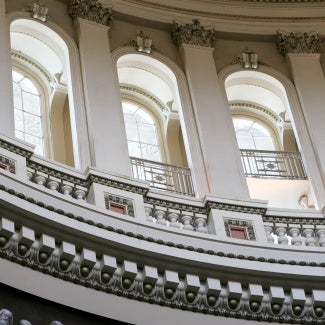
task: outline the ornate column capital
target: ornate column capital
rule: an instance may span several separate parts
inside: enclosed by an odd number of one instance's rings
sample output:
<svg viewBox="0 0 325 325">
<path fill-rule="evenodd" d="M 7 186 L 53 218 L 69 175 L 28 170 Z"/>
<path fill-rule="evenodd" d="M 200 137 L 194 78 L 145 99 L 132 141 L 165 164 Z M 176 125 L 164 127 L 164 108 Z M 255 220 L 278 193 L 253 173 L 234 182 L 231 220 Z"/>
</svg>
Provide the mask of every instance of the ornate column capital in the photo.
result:
<svg viewBox="0 0 325 325">
<path fill-rule="evenodd" d="M 294 33 L 290 32 L 277 31 L 277 45 L 279 52 L 283 55 L 290 53 L 320 53 L 321 49 L 321 41 L 319 37 L 318 33 L 314 32 L 309 33 L 305 32 L 298 32 Z"/>
<path fill-rule="evenodd" d="M 108 26 L 112 19 L 112 12 L 111 8 L 105 8 L 96 0 L 71 0 L 69 7 L 69 13 L 72 19 L 75 20 L 78 18 L 82 18 L 91 21 L 104 25 Z"/>
<path fill-rule="evenodd" d="M 184 44 L 196 45 L 200 46 L 209 47 L 214 47 L 216 37 L 214 29 L 206 29 L 202 26 L 200 24 L 199 20 L 194 19 L 192 24 L 181 25 L 177 23 L 174 24 L 172 35 L 172 40 L 178 47 Z"/>
</svg>

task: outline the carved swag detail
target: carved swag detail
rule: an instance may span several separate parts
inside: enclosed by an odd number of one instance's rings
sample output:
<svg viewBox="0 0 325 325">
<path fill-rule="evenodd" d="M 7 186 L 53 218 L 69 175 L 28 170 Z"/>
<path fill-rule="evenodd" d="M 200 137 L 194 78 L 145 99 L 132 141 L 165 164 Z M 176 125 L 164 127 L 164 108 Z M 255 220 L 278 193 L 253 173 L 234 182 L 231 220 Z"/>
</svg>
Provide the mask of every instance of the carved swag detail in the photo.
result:
<svg viewBox="0 0 325 325">
<path fill-rule="evenodd" d="M 69 13 L 73 20 L 77 20 L 75 19 L 80 18 L 86 19 L 103 25 L 109 25 L 112 19 L 112 12 L 111 8 L 105 8 L 96 0 L 71 0 L 69 7 Z"/>
</svg>

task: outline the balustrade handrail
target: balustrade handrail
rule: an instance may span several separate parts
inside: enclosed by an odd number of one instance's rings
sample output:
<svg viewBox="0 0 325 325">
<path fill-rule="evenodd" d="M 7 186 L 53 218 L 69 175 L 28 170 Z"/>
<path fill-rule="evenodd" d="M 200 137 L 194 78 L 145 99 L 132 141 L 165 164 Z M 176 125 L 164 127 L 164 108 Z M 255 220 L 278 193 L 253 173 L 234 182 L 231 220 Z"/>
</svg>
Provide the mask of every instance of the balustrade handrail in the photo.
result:
<svg viewBox="0 0 325 325">
<path fill-rule="evenodd" d="M 149 160 L 135 157 L 130 157 L 131 166 L 134 178 L 135 178 L 151 182 L 149 186 L 159 189 L 187 195 L 194 196 L 194 192 L 193 185 L 190 168 L 183 167 Z"/>
<path fill-rule="evenodd" d="M 303 180 L 307 179 L 307 175 L 304 167 L 301 155 L 299 152 L 275 151 L 262 150 L 240 149 L 241 157 L 243 165 L 244 171 L 246 177 L 272 178 L 276 178 L 297 179 Z"/>
</svg>

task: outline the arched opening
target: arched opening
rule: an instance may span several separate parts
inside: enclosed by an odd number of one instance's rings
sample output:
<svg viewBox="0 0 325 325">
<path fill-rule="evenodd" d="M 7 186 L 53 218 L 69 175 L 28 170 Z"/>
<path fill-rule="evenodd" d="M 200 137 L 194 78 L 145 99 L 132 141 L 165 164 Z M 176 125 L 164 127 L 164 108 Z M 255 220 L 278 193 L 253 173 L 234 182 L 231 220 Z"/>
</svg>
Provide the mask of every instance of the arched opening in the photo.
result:
<svg viewBox="0 0 325 325">
<path fill-rule="evenodd" d="M 15 136 L 20 139 L 32 144 L 35 145 L 35 153 L 43 156 L 45 152 L 45 145 L 44 140 L 45 136 L 44 123 L 44 104 L 42 100 L 44 94 L 29 74 L 22 71 L 13 70 L 12 73 L 13 86 L 14 102 L 14 112 L 15 132 Z"/>
<path fill-rule="evenodd" d="M 269 127 L 260 121 L 256 119 L 244 117 L 239 117 L 233 116 L 233 122 L 237 140 L 240 149 L 263 150 L 268 150 L 272 151 L 276 150 L 275 140 Z"/>
<path fill-rule="evenodd" d="M 133 176 L 151 181 L 151 186 L 161 189 L 166 189 L 186 194 L 194 195 L 183 137 L 182 120 L 179 113 L 182 107 L 175 74 L 167 65 L 156 59 L 142 54 L 132 53 L 120 56 L 117 61 L 117 70 L 124 110 L 125 125 L 129 146 L 129 153 L 132 157 L 131 162 L 133 166 Z M 139 166 L 142 166 L 146 164 L 144 168 L 139 171 Z M 141 158 L 149 161 L 144 162 L 139 160 Z M 133 160 L 134 155 L 139 159 Z"/>
<path fill-rule="evenodd" d="M 123 100 L 123 112 L 128 144 L 129 156 L 160 162 L 162 161 L 162 147 L 159 134 L 159 126 L 154 116 L 142 105 L 136 102 Z"/>
<path fill-rule="evenodd" d="M 43 152 L 38 149 L 34 152 L 48 158 L 75 167 L 80 168 L 82 164 L 80 154 L 80 136 L 77 131 L 80 127 L 82 120 L 75 109 L 80 101 L 75 93 L 78 87 L 76 85 L 78 78 L 73 78 L 72 73 L 77 76 L 78 72 L 73 70 L 75 65 L 70 66 L 71 58 L 71 43 L 67 44 L 59 34 L 48 26 L 54 24 L 48 23 L 46 27 L 45 24 L 26 18 L 16 17 L 11 20 L 10 29 L 11 53 L 12 54 L 13 70 L 24 71 L 29 75 L 34 77 L 41 86 L 41 102 L 43 135 L 45 140 Z M 24 140 L 33 144 L 27 136 Z M 59 131 L 64 129 L 64 133 Z"/>
<path fill-rule="evenodd" d="M 164 64 L 153 58 L 139 54 L 128 54 L 119 58 L 117 63 L 118 75 L 123 100 L 131 99 L 142 105 L 143 109 L 156 116 L 158 131 L 161 137 L 160 142 L 160 148 L 161 154 L 160 161 L 169 164 L 179 165 L 183 167 L 188 167 L 186 155 L 175 160 L 171 152 L 176 151 L 184 154 L 183 136 L 175 138 L 172 133 L 176 127 L 177 132 L 181 133 L 179 111 L 180 106 L 178 90 L 175 86 L 176 81 L 174 73 Z M 172 127 L 171 124 L 178 125 Z"/>
<path fill-rule="evenodd" d="M 286 91 L 282 83 L 272 76 L 264 72 L 249 70 L 241 70 L 229 74 L 225 79 L 225 88 L 230 108 L 232 113 L 235 131 L 249 190 L 252 198 L 268 200 L 270 206 L 278 207 L 303 208 L 315 206 L 314 199 L 304 166 L 295 135 L 295 128 Z M 306 196 L 309 204 L 301 203 L 306 201 Z"/>
</svg>

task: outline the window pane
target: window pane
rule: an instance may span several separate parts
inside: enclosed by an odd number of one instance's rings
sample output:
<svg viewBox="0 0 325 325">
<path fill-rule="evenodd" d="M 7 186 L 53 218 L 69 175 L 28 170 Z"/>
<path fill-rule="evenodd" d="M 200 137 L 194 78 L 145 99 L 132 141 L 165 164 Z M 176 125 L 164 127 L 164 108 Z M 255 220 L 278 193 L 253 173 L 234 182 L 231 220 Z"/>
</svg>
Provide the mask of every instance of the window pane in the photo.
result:
<svg viewBox="0 0 325 325">
<path fill-rule="evenodd" d="M 153 125 L 155 124 L 153 118 L 146 112 L 142 109 L 140 109 L 136 112 L 135 116 L 137 121 Z"/>
<path fill-rule="evenodd" d="M 22 109 L 22 98 L 21 89 L 18 84 L 13 83 L 13 87 L 14 103 L 14 107 L 17 108 Z"/>
<path fill-rule="evenodd" d="M 259 138 L 254 138 L 255 142 L 255 145 L 256 149 L 261 150 L 268 150 L 272 151 L 275 150 L 274 144 L 273 143 L 272 138 L 266 137 L 257 137 Z"/>
<path fill-rule="evenodd" d="M 23 112 L 19 110 L 15 109 L 14 112 L 15 125 L 15 129 L 22 131 L 24 131 L 23 114 Z"/>
<path fill-rule="evenodd" d="M 24 114 L 25 132 L 31 135 L 38 136 L 36 137 L 41 137 L 42 135 L 41 125 L 41 121 L 39 117 L 31 114 L 25 113 Z"/>
<path fill-rule="evenodd" d="M 263 126 L 255 122 L 252 126 L 250 130 L 250 131 L 254 137 L 257 136 L 270 136 L 270 134 L 267 129 Z"/>
<path fill-rule="evenodd" d="M 255 146 L 253 138 L 249 132 L 245 131 L 239 131 L 236 133 L 238 145 L 240 149 L 252 149 L 252 150 L 256 149 Z"/>
<path fill-rule="evenodd" d="M 157 133 L 157 127 L 154 119 L 151 114 L 138 104 L 130 102 L 123 102 L 123 109 L 125 125 L 127 135 L 128 143 L 129 155 L 136 157 L 150 160 L 161 161 L 161 157 L 158 138 Z"/>
<path fill-rule="evenodd" d="M 39 93 L 37 89 L 33 83 L 27 78 L 26 77 L 19 83 L 22 88 L 23 89 L 28 92 L 35 95 L 39 95 Z"/>
<path fill-rule="evenodd" d="M 28 134 L 25 134 L 25 141 L 30 143 L 36 146 L 35 150 L 35 154 L 36 153 L 40 155 L 43 155 L 43 143 L 42 139 Z"/>
<path fill-rule="evenodd" d="M 135 141 L 139 141 L 139 137 L 137 124 L 135 119 L 132 116 L 128 115 L 124 115 L 126 131 L 127 135 L 127 139 L 130 140 Z"/>
<path fill-rule="evenodd" d="M 160 151 L 158 146 L 156 146 L 145 144 L 141 144 L 141 150 L 143 158 L 156 161 L 160 161 L 161 160 L 160 155 Z"/>
<path fill-rule="evenodd" d="M 24 140 L 24 133 L 17 130 L 15 130 L 15 136 L 20 139 L 23 140 Z"/>
<path fill-rule="evenodd" d="M 150 125 L 141 123 L 141 125 L 139 122 L 139 131 L 140 141 L 143 143 L 158 145 L 157 140 L 156 129 L 154 125 Z"/>
<path fill-rule="evenodd" d="M 24 77 L 20 74 L 15 71 L 12 71 L 12 78 L 14 82 L 19 83 Z"/>
<path fill-rule="evenodd" d="M 39 96 L 34 95 L 23 91 L 23 106 L 25 111 L 38 115 L 40 115 L 40 109 Z"/>
<path fill-rule="evenodd" d="M 134 112 L 138 109 L 138 106 L 133 103 L 129 102 L 125 102 L 121 103 L 123 104 L 123 109 L 124 113 L 131 114 L 131 115 L 135 113 Z"/>
<path fill-rule="evenodd" d="M 140 145 L 138 142 L 128 141 L 128 145 L 129 155 L 134 157 L 141 158 L 142 158 L 141 152 Z"/>
<path fill-rule="evenodd" d="M 268 128 L 256 121 L 248 119 L 240 118 L 233 118 L 234 129 L 235 128 L 238 145 L 240 149 L 263 150 L 268 150 L 272 151 L 275 150 L 274 142 L 270 132 Z"/>
<path fill-rule="evenodd" d="M 253 123 L 254 122 L 249 120 L 243 119 L 235 119 L 237 118 L 233 119 L 233 123 L 234 125 L 235 131 L 240 130 L 249 130 L 249 129 Z"/>
<path fill-rule="evenodd" d="M 41 114 L 40 97 L 39 92 L 30 79 L 17 72 L 13 71 L 12 73 L 14 82 L 13 81 L 14 102 L 15 108 L 14 112 L 15 124 L 15 136 L 36 146 L 35 153 L 42 155 L 44 154 L 42 125 Z"/>
</svg>

